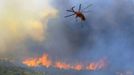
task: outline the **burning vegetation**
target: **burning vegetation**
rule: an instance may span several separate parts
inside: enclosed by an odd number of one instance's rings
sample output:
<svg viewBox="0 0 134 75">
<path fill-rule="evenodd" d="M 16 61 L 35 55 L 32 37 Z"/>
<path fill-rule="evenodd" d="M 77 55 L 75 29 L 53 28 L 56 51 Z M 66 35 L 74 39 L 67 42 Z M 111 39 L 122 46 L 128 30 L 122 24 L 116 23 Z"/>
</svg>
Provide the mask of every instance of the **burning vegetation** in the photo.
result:
<svg viewBox="0 0 134 75">
<path fill-rule="evenodd" d="M 79 71 L 82 70 L 86 70 L 91 71 L 98 70 L 102 69 L 106 67 L 106 60 L 104 59 L 102 59 L 96 62 L 92 62 L 85 65 L 86 64 L 81 64 L 77 63 L 73 65 L 71 64 L 69 64 L 60 60 L 54 62 L 49 58 L 48 54 L 44 54 L 43 56 L 36 58 L 31 58 L 25 59 L 22 63 L 28 66 L 29 67 L 34 67 L 43 66 L 47 68 L 53 67 L 54 68 L 67 70 L 72 69 L 70 70 L 75 70 Z"/>
</svg>

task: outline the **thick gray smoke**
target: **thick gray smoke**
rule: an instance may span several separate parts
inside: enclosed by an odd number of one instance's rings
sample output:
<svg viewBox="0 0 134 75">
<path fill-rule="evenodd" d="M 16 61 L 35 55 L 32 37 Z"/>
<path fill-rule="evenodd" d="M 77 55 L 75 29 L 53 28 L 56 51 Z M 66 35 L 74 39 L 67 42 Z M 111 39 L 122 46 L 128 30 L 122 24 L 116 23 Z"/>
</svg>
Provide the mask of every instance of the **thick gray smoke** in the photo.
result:
<svg viewBox="0 0 134 75">
<path fill-rule="evenodd" d="M 102 57 L 106 57 L 108 62 L 108 66 L 107 66 L 106 70 L 99 71 L 95 72 L 74 72 L 68 71 L 67 70 L 67 74 L 72 75 L 90 75 L 88 74 L 97 75 L 116 75 L 115 73 L 118 71 L 126 70 L 130 70 L 134 71 L 134 59 L 133 57 L 134 53 L 133 49 L 134 49 L 133 43 L 134 45 L 134 34 L 133 36 L 134 30 L 133 31 L 134 25 L 134 4 L 133 0 L 102 0 L 104 1 L 97 0 L 93 0 L 87 1 L 89 0 L 74 1 L 74 2 L 70 0 L 55 0 L 53 4 L 59 12 L 59 16 L 58 19 L 54 19 L 50 21 L 48 27 L 47 32 L 48 34 L 47 39 L 44 44 L 47 52 L 51 55 L 53 59 L 59 58 L 65 61 L 69 62 L 74 63 L 78 61 L 83 61 L 81 62 L 86 63 L 88 61 L 104 58 Z M 85 14 L 87 18 L 85 22 L 76 22 L 74 17 L 66 18 L 63 17 L 68 14 L 65 10 L 70 8 L 74 5 L 79 6 L 80 3 L 82 3 L 82 7 L 85 7 L 86 5 L 93 4 L 93 6 L 86 10 L 90 10 L 91 12 Z M 57 73 L 57 75 L 63 74 L 66 73 L 66 72 L 61 73 L 61 72 L 54 71 L 54 75 Z M 83 25 L 83 27 L 80 26 Z"/>
</svg>

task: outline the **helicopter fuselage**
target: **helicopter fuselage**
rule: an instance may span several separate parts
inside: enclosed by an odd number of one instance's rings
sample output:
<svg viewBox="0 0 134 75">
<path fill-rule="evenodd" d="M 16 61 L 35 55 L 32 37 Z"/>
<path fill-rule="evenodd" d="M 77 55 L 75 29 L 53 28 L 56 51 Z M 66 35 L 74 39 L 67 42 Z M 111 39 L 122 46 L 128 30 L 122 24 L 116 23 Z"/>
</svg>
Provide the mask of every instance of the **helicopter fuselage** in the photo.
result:
<svg viewBox="0 0 134 75">
<path fill-rule="evenodd" d="M 76 16 L 76 19 L 78 17 L 83 21 L 87 20 L 86 19 L 83 13 L 78 11 L 79 12 L 74 12 Z"/>
</svg>

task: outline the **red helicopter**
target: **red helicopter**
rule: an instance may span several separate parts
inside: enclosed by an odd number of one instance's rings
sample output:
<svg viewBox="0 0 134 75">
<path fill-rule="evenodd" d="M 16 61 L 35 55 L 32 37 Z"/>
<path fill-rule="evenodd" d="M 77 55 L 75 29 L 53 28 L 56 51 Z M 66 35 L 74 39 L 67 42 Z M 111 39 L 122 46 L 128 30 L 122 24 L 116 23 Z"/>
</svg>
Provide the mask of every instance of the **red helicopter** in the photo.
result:
<svg viewBox="0 0 134 75">
<path fill-rule="evenodd" d="M 76 16 L 76 19 L 79 18 L 82 20 L 80 21 L 85 21 L 86 19 L 85 14 L 84 16 L 84 12 L 87 12 L 85 11 L 81 11 L 81 5 L 80 3 L 78 11 L 76 11 L 74 10 L 75 6 L 70 9 L 71 10 L 66 10 L 66 11 L 74 13 L 73 14 L 65 16 L 65 18 L 68 17 L 70 17 L 74 15 Z M 84 10 L 93 5 L 91 4 L 85 8 L 84 9 Z"/>
</svg>

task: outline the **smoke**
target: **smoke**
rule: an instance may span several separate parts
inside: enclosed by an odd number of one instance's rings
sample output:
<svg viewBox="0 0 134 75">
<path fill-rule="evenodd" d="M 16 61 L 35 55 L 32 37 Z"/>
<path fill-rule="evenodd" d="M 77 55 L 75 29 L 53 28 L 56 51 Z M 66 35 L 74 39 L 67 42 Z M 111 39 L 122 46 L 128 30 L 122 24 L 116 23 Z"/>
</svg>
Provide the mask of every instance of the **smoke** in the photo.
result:
<svg viewBox="0 0 134 75">
<path fill-rule="evenodd" d="M 48 20 L 52 18 L 56 17 L 57 11 L 56 9 L 50 6 L 50 1 L 46 0 L 45 1 L 39 0 L 38 1 L 34 0 L 30 1 L 24 0 L 16 0 L 12 1 L 6 0 L 5 1 L 1 1 L 0 16 L 0 35 L 0 57 L 11 58 L 15 58 L 19 59 L 25 56 L 32 55 L 33 53 L 34 52 L 27 50 L 29 49 L 27 45 L 27 40 L 30 39 L 33 41 L 37 42 L 41 42 L 45 40 L 47 24 Z"/>
<path fill-rule="evenodd" d="M 106 0 L 102 1 L 94 0 L 89 0 L 91 1 L 86 0 L 70 1 L 72 0 L 65 1 L 61 0 L 57 0 L 53 2 L 53 4 L 58 11 L 59 9 L 58 19 L 49 21 L 48 26 L 49 24 L 47 31 L 49 31 L 45 42 L 45 46 L 47 50 L 46 52 L 47 52 L 51 55 L 53 59 L 57 59 L 58 58 L 63 60 L 64 61 L 71 62 L 73 63 L 81 61 L 85 63 L 88 61 L 90 61 L 106 57 L 108 61 L 108 65 L 107 69 L 97 72 L 79 72 L 80 75 L 86 75 L 90 74 L 95 75 L 105 74 L 107 75 L 111 74 L 112 75 L 116 73 L 116 71 L 132 70 L 133 72 L 134 68 L 131 66 L 134 66 L 133 61 L 134 63 L 133 54 L 133 48 L 134 50 L 133 43 L 134 43 L 133 38 L 133 34 L 134 30 L 133 29 L 134 25 L 133 20 L 134 22 L 134 9 L 133 11 L 134 6 L 134 2 L 130 0 L 117 0 L 119 1 L 111 0 Z M 86 10 L 90 10 L 91 12 L 85 14 L 87 19 L 86 22 L 76 22 L 74 17 L 66 18 L 63 17 L 68 14 L 65 10 L 70 8 L 75 5 L 79 6 L 80 3 L 84 3 L 81 5 L 86 8 L 86 5 L 93 4 L 93 6 Z M 67 72 L 67 74 L 74 75 L 74 74 L 78 74 L 78 72 L 72 73 L 74 72 Z M 53 74 L 59 74 L 57 71 Z M 83 28 L 80 26 L 84 24 Z M 63 74 L 65 73 L 64 71 Z"/>
</svg>

